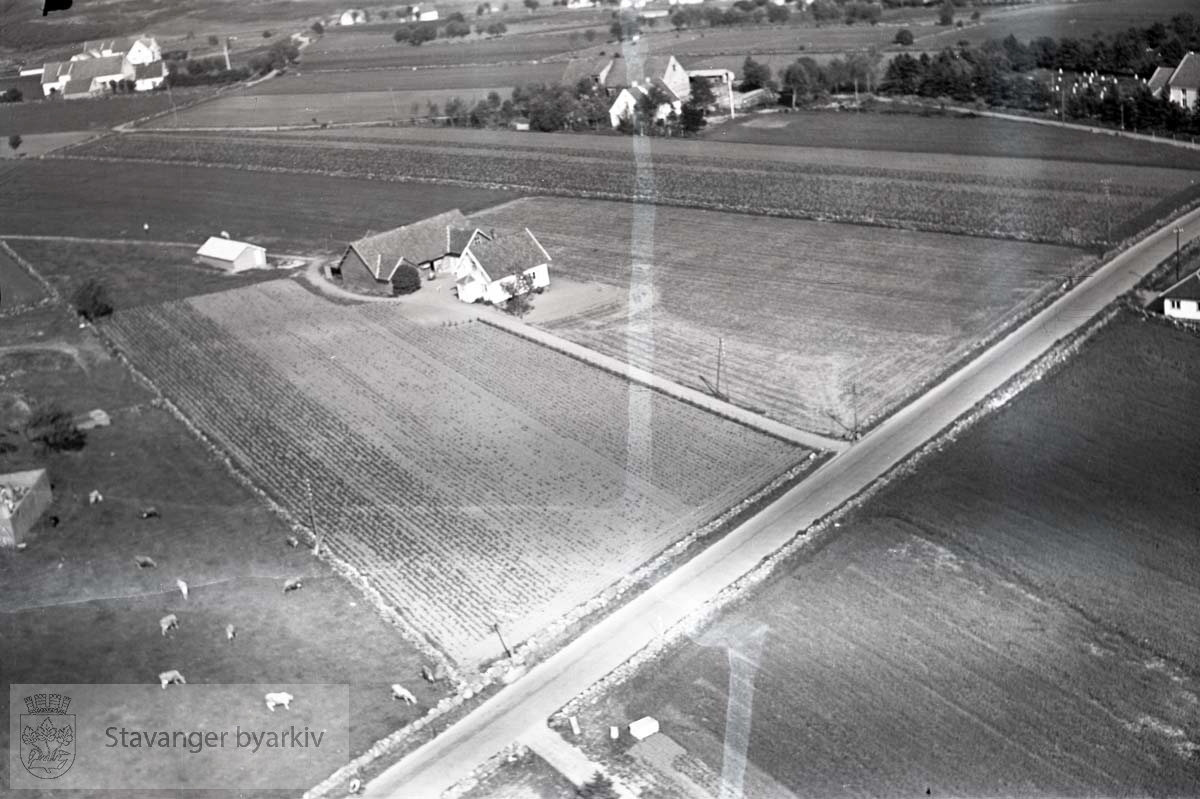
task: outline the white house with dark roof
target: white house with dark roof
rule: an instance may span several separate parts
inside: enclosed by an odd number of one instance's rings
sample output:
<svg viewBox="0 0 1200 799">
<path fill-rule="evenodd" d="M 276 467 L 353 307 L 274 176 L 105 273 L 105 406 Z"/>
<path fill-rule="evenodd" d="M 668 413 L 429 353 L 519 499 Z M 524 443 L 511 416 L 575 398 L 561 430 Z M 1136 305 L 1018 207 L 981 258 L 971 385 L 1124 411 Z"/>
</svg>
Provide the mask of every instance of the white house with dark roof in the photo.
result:
<svg viewBox="0 0 1200 799">
<path fill-rule="evenodd" d="M 1200 321 L 1200 271 L 1184 278 L 1161 294 L 1158 300 L 1162 302 L 1164 316 L 1191 321 Z"/>
<path fill-rule="evenodd" d="M 135 76 L 135 67 L 128 62 L 123 55 L 111 55 L 72 61 L 47 63 L 44 68 L 41 79 L 41 84 L 45 97 L 60 94 L 66 97 L 97 94 L 110 90 L 113 83 L 125 80 L 133 80 Z"/>
<path fill-rule="evenodd" d="M 680 113 L 683 103 L 690 95 L 690 75 L 673 55 L 629 59 L 615 58 L 577 59 L 569 62 L 564 74 L 563 83 L 573 87 L 583 80 L 590 80 L 597 89 L 605 92 L 613 100 L 608 112 L 613 127 L 617 127 L 623 117 L 632 118 L 639 103 L 650 94 L 652 86 L 659 88 L 665 100 L 656 108 L 654 120 L 663 120 L 672 113 Z"/>
<path fill-rule="evenodd" d="M 121 55 L 133 66 L 152 63 L 161 60 L 161 47 L 153 36 L 144 35 L 131 38 L 90 41 L 84 43 L 80 53 L 72 56 L 71 60 L 83 60 Z"/>
<path fill-rule="evenodd" d="M 1189 52 L 1181 61 L 1167 81 L 1170 101 L 1187 109 L 1195 109 L 1197 105 L 1197 100 L 1200 95 L 1200 56 L 1193 52 Z"/>
<path fill-rule="evenodd" d="M 136 65 L 134 77 L 136 91 L 146 91 L 159 88 L 164 82 L 168 74 L 165 62 L 159 61 L 146 64 Z"/>
<path fill-rule="evenodd" d="M 464 302 L 477 302 L 500 303 L 512 298 L 516 285 L 516 275 L 523 275 L 525 279 L 524 293 L 531 290 L 542 290 L 550 284 L 548 268 L 551 257 L 530 230 L 516 231 L 478 228 L 472 231 L 466 244 L 454 265 L 455 288 L 459 299 Z"/>
</svg>

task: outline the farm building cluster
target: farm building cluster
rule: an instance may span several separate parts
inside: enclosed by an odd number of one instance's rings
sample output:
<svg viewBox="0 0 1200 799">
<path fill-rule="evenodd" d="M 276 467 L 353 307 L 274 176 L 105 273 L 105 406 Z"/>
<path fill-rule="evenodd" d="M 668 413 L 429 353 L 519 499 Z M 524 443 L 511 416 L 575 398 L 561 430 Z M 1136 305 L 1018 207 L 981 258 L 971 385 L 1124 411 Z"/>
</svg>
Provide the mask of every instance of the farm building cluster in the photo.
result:
<svg viewBox="0 0 1200 799">
<path fill-rule="evenodd" d="M 1162 66 L 1158 67 L 1148 81 L 1148 87 L 1152 93 L 1186 109 L 1194 110 L 1200 107 L 1200 56 L 1193 52 L 1188 52 L 1176 67 Z"/>
<path fill-rule="evenodd" d="M 67 98 L 94 96 L 124 88 L 135 91 L 147 91 L 160 87 L 168 74 L 157 39 L 149 36 L 139 36 L 131 39 L 118 39 L 85 42 L 80 52 L 63 62 L 50 62 L 39 68 L 23 70 L 21 76 L 40 76 L 42 92 L 45 97 L 61 96 Z"/>
<path fill-rule="evenodd" d="M 453 276 L 455 295 L 463 302 L 501 303 L 518 293 L 543 289 L 549 285 L 548 267 L 551 257 L 528 227 L 521 231 L 473 227 L 459 210 L 455 209 L 412 224 L 362 238 L 349 244 L 340 260 L 331 269 L 331 274 L 347 288 L 362 293 L 391 295 L 411 292 L 420 287 L 422 277 L 433 279 L 440 275 Z"/>
<path fill-rule="evenodd" d="M 401 22 L 429 22 L 439 20 L 440 16 L 438 9 L 432 4 L 414 4 L 398 10 L 395 14 L 394 19 Z M 368 24 L 374 19 L 369 9 L 347 9 L 338 15 L 335 21 L 338 26 L 348 26 Z"/>
<path fill-rule="evenodd" d="M 691 95 L 692 81 L 704 81 L 725 88 L 733 87 L 734 73 L 726 69 L 686 70 L 674 55 L 660 55 L 627 59 L 617 56 L 573 60 L 568 63 L 561 82 L 568 86 L 576 86 L 585 80 L 610 99 L 609 114 L 611 124 L 615 129 L 624 120 L 631 120 L 640 104 L 655 102 L 654 121 L 664 120 L 671 114 L 680 114 L 683 104 Z"/>
</svg>

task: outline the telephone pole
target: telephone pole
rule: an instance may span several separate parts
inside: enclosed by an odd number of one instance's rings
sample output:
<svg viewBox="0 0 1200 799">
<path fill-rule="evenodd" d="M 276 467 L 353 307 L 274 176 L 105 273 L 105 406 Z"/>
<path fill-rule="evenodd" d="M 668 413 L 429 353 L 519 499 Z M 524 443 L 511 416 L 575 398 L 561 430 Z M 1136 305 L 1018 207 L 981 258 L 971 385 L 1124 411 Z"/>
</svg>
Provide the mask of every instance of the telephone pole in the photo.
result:
<svg viewBox="0 0 1200 799">
<path fill-rule="evenodd" d="M 723 337 L 719 337 L 719 341 L 717 358 L 716 381 L 716 393 L 720 399 L 721 393 L 720 388 L 723 351 Z"/>
<path fill-rule="evenodd" d="M 310 521 L 310 526 L 313 532 L 314 538 L 314 545 L 311 553 L 315 556 L 319 556 L 323 538 L 322 534 L 318 531 L 315 513 L 315 506 L 310 479 L 305 478 L 306 491 Z"/>
</svg>

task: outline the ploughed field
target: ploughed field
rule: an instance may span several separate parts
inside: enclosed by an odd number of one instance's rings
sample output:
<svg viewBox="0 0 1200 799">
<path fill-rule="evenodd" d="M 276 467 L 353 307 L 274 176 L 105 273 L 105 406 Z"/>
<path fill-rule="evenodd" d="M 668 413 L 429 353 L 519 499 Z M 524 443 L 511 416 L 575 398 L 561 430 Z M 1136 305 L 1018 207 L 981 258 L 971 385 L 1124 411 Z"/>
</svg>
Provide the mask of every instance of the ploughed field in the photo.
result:
<svg viewBox="0 0 1200 799">
<path fill-rule="evenodd" d="M 928 233 L 600 201 L 529 198 L 475 215 L 474 224 L 507 228 L 529 225 L 553 257 L 551 272 L 582 281 L 598 281 L 626 289 L 625 298 L 542 324 L 565 338 L 703 391 L 702 376 L 715 385 L 718 338 L 724 338 L 720 388 L 732 401 L 803 429 L 846 436 L 857 412 L 860 424 L 880 417 L 1038 299 L 1088 259 L 1074 248 Z"/>
<path fill-rule="evenodd" d="M 332 305 L 291 282 L 274 281 L 253 287 L 118 313 L 105 325 L 137 367 L 271 495 L 302 519 L 308 512 L 305 481 L 310 479 L 320 528 L 333 552 L 359 570 L 410 623 L 459 662 L 473 663 L 502 653 L 492 624 L 499 621 L 510 645 L 528 638 L 805 459 L 810 452 L 647 390 L 480 322 L 449 328 L 420 327 L 404 320 L 402 307 Z"/>
<path fill-rule="evenodd" d="M 449 182 L 598 199 L 627 199 L 749 213 L 855 222 L 1061 243 L 1083 243 L 1124 236 L 1143 229 L 1200 190 L 1190 170 L 1023 159 L 717 143 L 710 141 L 637 140 L 611 136 L 563 135 L 418 128 L 383 128 L 367 130 L 281 134 L 188 134 L 146 133 L 106 138 L 74 147 L 72 155 L 139 160 L 145 159 L 398 180 Z"/>
<path fill-rule="evenodd" d="M 1187 367 L 1200 355 L 1200 337 L 1128 314 L 1120 316 L 1075 358 L 896 482 L 756 595 L 613 691 L 579 718 L 595 745 L 607 747 L 607 726 L 648 714 L 661 719 L 663 732 L 689 752 L 677 761 L 694 780 L 711 783 L 721 771 L 726 737 L 748 741 L 747 795 L 777 795 L 777 783 L 803 796 L 942 795 L 1193 795 L 1200 773 L 1200 634 L 1193 620 L 1200 603 L 1200 545 L 1195 516 L 1200 454 L 1192 435 L 1200 373 Z M 629 755 L 644 773 L 648 759 L 664 781 L 680 780 L 653 750 L 635 747 Z M 729 714 L 748 719 L 749 727 L 725 728 Z"/>
</svg>

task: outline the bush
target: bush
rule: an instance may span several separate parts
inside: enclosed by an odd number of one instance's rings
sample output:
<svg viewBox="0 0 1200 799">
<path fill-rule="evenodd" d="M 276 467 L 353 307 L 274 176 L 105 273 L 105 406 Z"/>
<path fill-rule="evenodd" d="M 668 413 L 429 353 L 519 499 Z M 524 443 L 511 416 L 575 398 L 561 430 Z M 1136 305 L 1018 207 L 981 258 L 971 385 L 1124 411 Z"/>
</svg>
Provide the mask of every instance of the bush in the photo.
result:
<svg viewBox="0 0 1200 799">
<path fill-rule="evenodd" d="M 112 313 L 113 309 L 105 287 L 98 281 L 94 279 L 88 279 L 73 293 L 71 301 L 77 313 L 89 322 L 93 322 Z"/>
<path fill-rule="evenodd" d="M 55 403 L 48 403 L 37 407 L 26 421 L 24 427 L 24 433 L 27 440 L 40 444 L 49 450 L 58 451 L 72 451 L 82 449 L 86 442 L 86 434 L 78 429 L 71 414 Z"/>
<path fill-rule="evenodd" d="M 8 137 L 8 146 L 15 151 L 20 147 L 23 141 L 22 137 L 18 134 L 13 134 Z"/>
<path fill-rule="evenodd" d="M 218 46 L 219 42 L 219 38 L 215 35 L 211 35 L 207 37 L 207 43 L 212 47 Z"/>
<path fill-rule="evenodd" d="M 617 799 L 618 795 L 613 785 L 612 780 L 601 772 L 597 771 L 590 780 L 577 789 L 576 795 L 582 799 Z"/>
<path fill-rule="evenodd" d="M 0 93 L 0 103 L 11 102 L 19 102 L 23 100 L 23 93 L 18 89 L 14 87 L 6 90 L 2 93 Z"/>
<path fill-rule="evenodd" d="M 397 270 L 392 279 L 394 293 L 397 295 L 404 295 L 413 293 L 421 288 L 421 277 L 417 269 L 407 264 L 402 264 Z"/>
<path fill-rule="evenodd" d="M 323 22 L 317 21 L 312 24 L 311 29 L 315 34 L 320 35 L 324 33 L 324 27 Z"/>
<path fill-rule="evenodd" d="M 894 38 L 894 43 L 905 47 L 912 45 L 914 41 L 914 35 L 907 29 L 901 29 L 896 34 Z"/>
<path fill-rule="evenodd" d="M 779 24 L 787 22 L 791 14 L 790 10 L 785 6 L 778 6 L 772 5 L 767 10 L 767 18 L 769 22 Z"/>
</svg>

